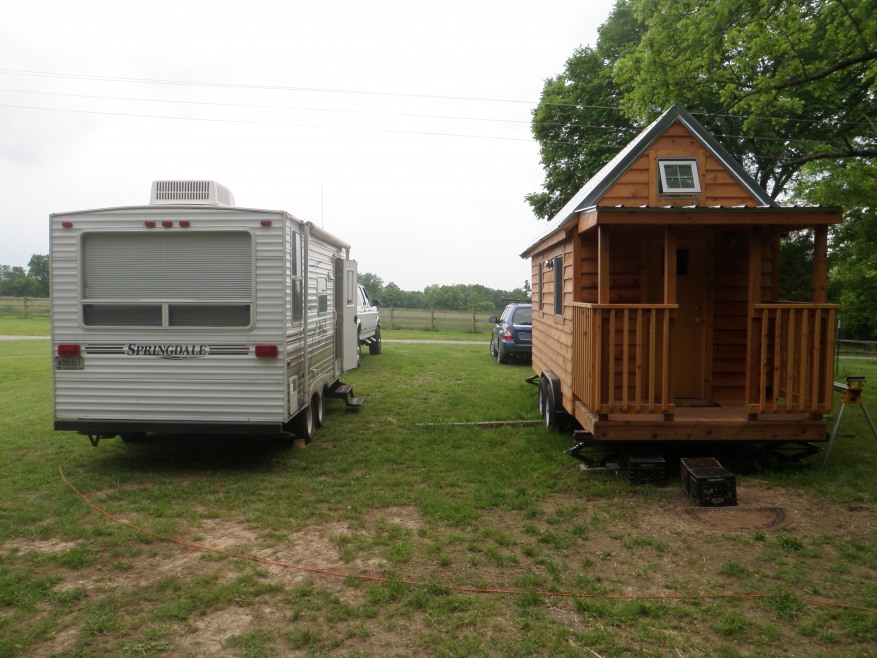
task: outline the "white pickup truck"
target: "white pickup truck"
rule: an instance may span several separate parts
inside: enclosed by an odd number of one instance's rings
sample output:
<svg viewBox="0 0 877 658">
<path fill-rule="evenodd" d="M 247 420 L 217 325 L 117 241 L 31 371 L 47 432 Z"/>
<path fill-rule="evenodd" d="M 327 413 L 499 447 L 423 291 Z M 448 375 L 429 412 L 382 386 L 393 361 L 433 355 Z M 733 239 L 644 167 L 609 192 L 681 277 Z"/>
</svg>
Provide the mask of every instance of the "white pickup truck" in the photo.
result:
<svg viewBox="0 0 877 658">
<path fill-rule="evenodd" d="M 370 354 L 376 355 L 381 353 L 381 334 L 377 301 L 371 301 L 364 286 L 360 284 L 358 287 L 358 301 L 357 320 L 359 344 L 368 346 Z"/>
</svg>

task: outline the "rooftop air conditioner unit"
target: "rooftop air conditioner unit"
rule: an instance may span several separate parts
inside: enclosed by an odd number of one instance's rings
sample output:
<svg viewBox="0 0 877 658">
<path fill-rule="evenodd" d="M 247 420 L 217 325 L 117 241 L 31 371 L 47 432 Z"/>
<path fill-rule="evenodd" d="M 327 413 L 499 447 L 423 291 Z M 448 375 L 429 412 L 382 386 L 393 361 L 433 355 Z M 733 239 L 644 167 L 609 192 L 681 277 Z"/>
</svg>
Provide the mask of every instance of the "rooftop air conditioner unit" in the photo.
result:
<svg viewBox="0 0 877 658">
<path fill-rule="evenodd" d="M 222 185 L 213 181 L 156 181 L 152 183 L 150 199 L 150 205 L 195 205 L 234 206 L 234 198 L 229 189 Z"/>
</svg>

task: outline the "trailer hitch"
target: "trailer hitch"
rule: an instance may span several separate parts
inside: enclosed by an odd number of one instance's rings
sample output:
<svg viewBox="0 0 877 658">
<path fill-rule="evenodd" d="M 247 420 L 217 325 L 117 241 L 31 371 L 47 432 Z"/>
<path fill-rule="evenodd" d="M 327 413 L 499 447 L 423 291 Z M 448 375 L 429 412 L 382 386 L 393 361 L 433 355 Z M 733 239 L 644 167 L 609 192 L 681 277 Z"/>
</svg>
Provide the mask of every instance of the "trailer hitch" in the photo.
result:
<svg viewBox="0 0 877 658">
<path fill-rule="evenodd" d="M 113 438 L 117 435 L 113 434 L 92 434 L 90 433 L 87 435 L 90 442 L 93 447 L 97 447 L 99 443 L 102 439 L 108 439 Z"/>
</svg>

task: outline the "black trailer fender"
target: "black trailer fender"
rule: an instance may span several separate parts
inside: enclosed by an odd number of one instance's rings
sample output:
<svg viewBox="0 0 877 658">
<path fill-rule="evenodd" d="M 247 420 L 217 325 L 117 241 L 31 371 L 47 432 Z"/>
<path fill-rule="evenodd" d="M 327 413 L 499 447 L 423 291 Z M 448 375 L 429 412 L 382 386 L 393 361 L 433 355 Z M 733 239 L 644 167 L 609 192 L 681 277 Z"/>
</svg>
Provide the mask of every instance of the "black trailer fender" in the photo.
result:
<svg viewBox="0 0 877 658">
<path fill-rule="evenodd" d="M 559 425 L 558 420 L 561 415 L 565 414 L 562 404 L 562 393 L 560 380 L 555 373 L 549 370 L 542 372 L 539 379 L 539 408 L 540 416 L 544 419 L 546 427 L 555 427 Z"/>
</svg>

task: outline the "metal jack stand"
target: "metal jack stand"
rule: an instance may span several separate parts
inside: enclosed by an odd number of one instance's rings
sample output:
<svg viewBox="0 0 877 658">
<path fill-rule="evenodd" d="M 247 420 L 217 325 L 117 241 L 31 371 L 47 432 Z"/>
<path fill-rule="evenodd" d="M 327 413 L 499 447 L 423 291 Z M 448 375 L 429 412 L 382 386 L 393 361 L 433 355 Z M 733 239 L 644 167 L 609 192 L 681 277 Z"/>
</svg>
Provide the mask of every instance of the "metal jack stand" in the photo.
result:
<svg viewBox="0 0 877 658">
<path fill-rule="evenodd" d="M 847 405 L 856 405 L 860 406 L 866 418 L 874 436 L 877 438 L 877 429 L 864 403 L 863 394 L 863 387 L 866 380 L 865 377 L 848 376 L 846 385 L 841 383 L 835 382 L 833 386 L 834 390 L 842 393 L 841 406 L 825 452 L 824 463 L 827 462 L 828 457 Z"/>
</svg>

